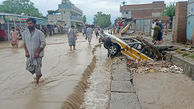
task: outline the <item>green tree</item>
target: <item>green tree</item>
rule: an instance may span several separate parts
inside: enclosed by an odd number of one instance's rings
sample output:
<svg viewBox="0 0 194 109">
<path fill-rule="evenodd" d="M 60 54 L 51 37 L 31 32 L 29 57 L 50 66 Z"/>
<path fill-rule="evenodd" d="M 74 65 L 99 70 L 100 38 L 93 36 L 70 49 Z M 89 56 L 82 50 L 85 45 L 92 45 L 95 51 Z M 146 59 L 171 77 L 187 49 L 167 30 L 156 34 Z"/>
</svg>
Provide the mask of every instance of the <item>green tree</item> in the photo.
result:
<svg viewBox="0 0 194 109">
<path fill-rule="evenodd" d="M 35 9 L 34 3 L 33 3 L 29 0 L 5 0 L 0 6 L 0 12 L 10 13 L 19 14 L 24 13 L 26 15 L 30 15 L 36 17 L 42 17 L 42 15 L 36 7 Z"/>
<path fill-rule="evenodd" d="M 164 7 L 162 15 L 164 16 L 168 16 L 171 17 L 175 16 L 175 14 L 176 6 L 174 2 L 172 3 L 171 3 L 168 5 Z"/>
<path fill-rule="evenodd" d="M 93 22 L 95 26 L 98 26 L 102 28 L 106 28 L 110 26 L 111 24 L 111 15 L 109 14 L 105 14 L 101 12 L 97 12 L 96 16 L 95 14 L 94 17 L 94 22 Z"/>
<path fill-rule="evenodd" d="M 86 23 L 86 16 L 84 15 L 82 19 L 84 24 Z"/>
</svg>

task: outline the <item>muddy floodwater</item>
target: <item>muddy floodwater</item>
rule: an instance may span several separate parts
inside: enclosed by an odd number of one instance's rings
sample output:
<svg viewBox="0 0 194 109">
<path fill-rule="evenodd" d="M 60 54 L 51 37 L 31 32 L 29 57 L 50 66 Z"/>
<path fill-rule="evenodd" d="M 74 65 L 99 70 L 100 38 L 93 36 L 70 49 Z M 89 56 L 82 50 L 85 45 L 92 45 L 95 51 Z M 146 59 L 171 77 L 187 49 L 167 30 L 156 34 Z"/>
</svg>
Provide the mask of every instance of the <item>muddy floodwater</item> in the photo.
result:
<svg viewBox="0 0 194 109">
<path fill-rule="evenodd" d="M 107 57 L 107 51 L 103 46 L 101 47 L 97 47 L 97 48 L 94 54 L 96 57 L 96 66 L 92 74 L 89 78 L 88 80 L 89 82 L 89 87 L 86 91 L 84 98 L 84 102 L 82 106 L 81 105 L 81 109 L 107 109 L 109 105 L 110 92 L 111 76 L 111 68 L 113 61 L 114 60 L 109 57 Z"/>
<path fill-rule="evenodd" d="M 194 80 L 193 82 L 190 78 L 183 74 L 165 73 L 150 73 L 148 74 L 134 74 L 134 83 L 136 91 L 143 109 L 194 109 Z"/>
<path fill-rule="evenodd" d="M 92 46 L 89 46 L 88 43 L 82 35 L 79 36 L 77 42 L 77 51 L 69 51 L 69 47 L 67 41 L 67 35 L 58 35 L 58 36 L 47 38 L 47 45 L 45 49 L 45 56 L 43 59 L 43 67 L 42 69 L 43 77 L 40 81 L 40 85 L 35 85 L 33 77 L 30 73 L 25 70 L 25 64 L 26 60 L 24 56 L 24 50 L 21 48 L 17 49 L 13 49 L 9 47 L 4 47 L 6 48 L 1 47 L 0 50 L 0 108 L 3 109 L 60 109 L 62 105 L 68 96 L 72 93 L 75 86 L 80 80 L 82 74 L 89 63 L 90 63 L 93 56 L 92 49 L 97 42 L 98 42 L 95 37 L 93 37 Z M 3 43 L 3 47 L 7 44 Z"/>
</svg>

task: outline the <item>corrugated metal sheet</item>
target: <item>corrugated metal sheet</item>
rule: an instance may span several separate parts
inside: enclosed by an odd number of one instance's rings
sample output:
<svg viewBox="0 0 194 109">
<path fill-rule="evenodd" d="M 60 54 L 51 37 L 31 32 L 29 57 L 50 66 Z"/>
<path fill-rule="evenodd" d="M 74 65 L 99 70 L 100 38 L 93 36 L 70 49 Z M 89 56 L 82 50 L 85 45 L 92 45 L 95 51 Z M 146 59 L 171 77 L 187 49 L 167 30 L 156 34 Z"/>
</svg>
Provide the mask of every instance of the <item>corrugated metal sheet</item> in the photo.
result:
<svg viewBox="0 0 194 109">
<path fill-rule="evenodd" d="M 146 33 L 150 33 L 151 31 L 151 20 L 147 19 L 148 20 L 144 20 L 144 24 L 143 29 L 144 27 L 143 31 Z"/>
<path fill-rule="evenodd" d="M 192 36 L 194 35 L 194 16 L 189 16 L 187 20 L 187 38 L 188 40 L 192 40 Z M 194 40 L 194 39 L 193 38 L 193 40 Z"/>
<path fill-rule="evenodd" d="M 149 19 L 143 19 L 145 20 L 141 19 L 137 19 L 139 20 L 136 20 L 136 30 L 146 33 L 150 33 L 151 31 L 151 20 Z"/>
<path fill-rule="evenodd" d="M 138 31 L 142 31 L 143 33 L 143 20 L 136 20 L 136 28 Z"/>
</svg>

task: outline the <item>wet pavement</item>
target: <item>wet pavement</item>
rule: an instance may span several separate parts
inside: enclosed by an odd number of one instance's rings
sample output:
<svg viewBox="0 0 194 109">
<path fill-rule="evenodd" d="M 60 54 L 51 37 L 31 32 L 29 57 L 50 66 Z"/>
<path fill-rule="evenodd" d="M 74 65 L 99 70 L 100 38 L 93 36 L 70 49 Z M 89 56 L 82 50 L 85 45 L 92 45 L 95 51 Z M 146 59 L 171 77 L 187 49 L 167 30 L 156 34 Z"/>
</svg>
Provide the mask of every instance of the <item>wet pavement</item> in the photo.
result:
<svg viewBox="0 0 194 109">
<path fill-rule="evenodd" d="M 80 80 L 82 74 L 89 63 L 90 63 L 93 56 L 92 49 L 98 42 L 94 36 L 90 47 L 88 43 L 82 35 L 78 36 L 76 51 L 69 51 L 69 48 L 67 40 L 67 36 L 63 35 L 57 35 L 59 36 L 51 37 L 47 38 L 47 45 L 45 49 L 45 56 L 43 59 L 43 67 L 42 69 L 43 77 L 40 81 L 40 85 L 38 86 L 34 83 L 33 77 L 30 73 L 25 70 L 25 65 L 26 59 L 24 55 L 24 51 L 21 47 L 17 49 L 8 47 L 0 49 L 0 106 L 2 109 L 60 109 L 62 105 L 68 96 L 72 93 L 74 88 Z M 8 43 L 0 43 L 1 48 L 1 44 L 5 46 Z"/>
</svg>

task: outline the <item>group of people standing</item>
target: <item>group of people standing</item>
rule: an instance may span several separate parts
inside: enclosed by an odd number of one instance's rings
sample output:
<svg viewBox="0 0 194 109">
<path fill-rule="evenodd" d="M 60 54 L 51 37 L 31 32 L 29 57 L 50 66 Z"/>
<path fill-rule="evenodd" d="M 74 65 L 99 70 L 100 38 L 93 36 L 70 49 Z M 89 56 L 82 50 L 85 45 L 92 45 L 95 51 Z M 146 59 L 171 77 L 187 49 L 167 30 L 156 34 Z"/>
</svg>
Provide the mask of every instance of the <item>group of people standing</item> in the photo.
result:
<svg viewBox="0 0 194 109">
<path fill-rule="evenodd" d="M 163 38 L 163 25 L 161 21 L 157 21 L 159 20 L 157 19 L 153 21 L 152 27 L 152 31 L 153 43 L 156 44 L 161 44 L 163 40 L 162 36 Z"/>
</svg>

